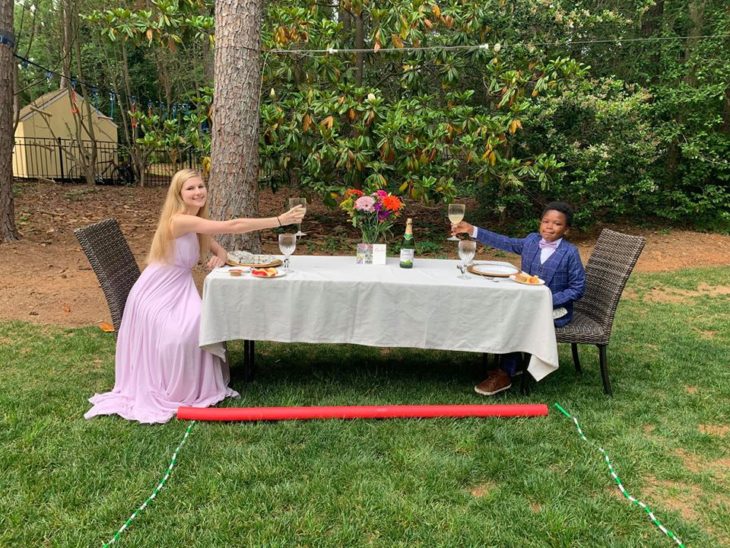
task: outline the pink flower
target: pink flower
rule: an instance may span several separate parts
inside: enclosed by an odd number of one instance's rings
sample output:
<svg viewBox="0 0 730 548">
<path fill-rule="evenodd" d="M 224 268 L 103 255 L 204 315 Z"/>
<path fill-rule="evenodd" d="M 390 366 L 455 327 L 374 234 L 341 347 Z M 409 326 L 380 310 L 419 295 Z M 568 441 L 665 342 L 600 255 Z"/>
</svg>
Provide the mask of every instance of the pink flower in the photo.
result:
<svg viewBox="0 0 730 548">
<path fill-rule="evenodd" d="M 370 196 L 362 196 L 356 200 L 354 205 L 355 209 L 366 212 L 370 212 L 374 211 L 375 199 Z"/>
<path fill-rule="evenodd" d="M 387 196 L 388 194 L 386 191 L 382 189 L 378 189 L 374 194 L 376 195 L 381 199 Z"/>
</svg>

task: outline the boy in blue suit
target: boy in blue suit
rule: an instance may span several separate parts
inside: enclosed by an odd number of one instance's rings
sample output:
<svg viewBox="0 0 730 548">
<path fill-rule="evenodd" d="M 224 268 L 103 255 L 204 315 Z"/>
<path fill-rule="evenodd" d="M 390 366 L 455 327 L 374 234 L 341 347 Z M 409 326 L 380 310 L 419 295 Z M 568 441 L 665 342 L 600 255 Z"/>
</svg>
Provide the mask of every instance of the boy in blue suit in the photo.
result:
<svg viewBox="0 0 730 548">
<path fill-rule="evenodd" d="M 562 238 L 568 231 L 572 221 L 573 212 L 570 206 L 563 202 L 550 202 L 544 209 L 541 216 L 539 233 L 532 233 L 523 238 L 511 238 L 472 225 L 463 221 L 452 227 L 452 234 L 466 233 L 480 242 L 504 251 L 521 254 L 521 268 L 526 273 L 539 276 L 552 292 L 555 324 L 558 328 L 568 324 L 573 316 L 573 303 L 582 297 L 585 289 L 585 272 L 577 248 Z M 519 356 L 518 352 L 503 356 L 500 367 L 490 372 L 487 378 L 475 387 L 475 391 L 482 395 L 490 396 L 511 388 L 511 377 L 516 373 Z"/>
</svg>

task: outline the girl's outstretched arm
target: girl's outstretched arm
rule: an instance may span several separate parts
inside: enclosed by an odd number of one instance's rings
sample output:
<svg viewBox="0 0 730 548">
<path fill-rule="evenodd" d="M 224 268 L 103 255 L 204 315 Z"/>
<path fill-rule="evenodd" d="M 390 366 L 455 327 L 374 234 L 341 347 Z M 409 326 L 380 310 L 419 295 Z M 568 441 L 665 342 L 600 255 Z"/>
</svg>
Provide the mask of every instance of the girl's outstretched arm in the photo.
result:
<svg viewBox="0 0 730 548">
<path fill-rule="evenodd" d="M 276 217 L 260 218 L 241 218 L 222 221 L 216 221 L 192 215 L 180 214 L 173 215 L 171 222 L 172 237 L 177 238 L 189 232 L 208 235 L 227 234 L 238 234 L 293 224 L 301 222 L 306 210 L 301 206 L 296 206 L 288 211 Z"/>
</svg>

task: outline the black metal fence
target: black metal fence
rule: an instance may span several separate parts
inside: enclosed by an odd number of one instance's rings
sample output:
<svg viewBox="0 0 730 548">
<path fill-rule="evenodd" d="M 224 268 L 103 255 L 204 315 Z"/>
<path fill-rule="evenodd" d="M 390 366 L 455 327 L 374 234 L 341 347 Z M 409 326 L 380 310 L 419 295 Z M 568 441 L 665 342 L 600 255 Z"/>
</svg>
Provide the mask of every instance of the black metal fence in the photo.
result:
<svg viewBox="0 0 730 548">
<path fill-rule="evenodd" d="M 84 154 L 88 156 L 91 150 L 92 142 L 57 138 L 28 138 L 16 137 L 13 152 L 13 176 L 18 179 L 48 179 L 60 182 L 83 182 L 85 178 L 82 159 Z M 136 173 L 127 147 L 113 142 L 96 141 L 95 181 L 99 184 L 124 184 L 133 185 L 139 183 L 139 177 Z M 146 186 L 166 185 L 177 170 L 187 167 L 202 170 L 202 157 L 198 152 L 189 148 L 168 150 L 156 150 L 147 153 L 144 169 L 144 181 Z"/>
</svg>

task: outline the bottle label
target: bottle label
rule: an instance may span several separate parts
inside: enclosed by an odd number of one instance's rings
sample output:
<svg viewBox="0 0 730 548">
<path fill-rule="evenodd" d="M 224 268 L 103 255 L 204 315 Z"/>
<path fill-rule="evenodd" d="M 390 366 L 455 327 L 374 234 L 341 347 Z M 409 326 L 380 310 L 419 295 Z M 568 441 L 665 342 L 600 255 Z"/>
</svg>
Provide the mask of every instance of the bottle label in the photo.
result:
<svg viewBox="0 0 730 548">
<path fill-rule="evenodd" d="M 400 252 L 400 262 L 403 263 L 412 264 L 412 263 L 414 259 L 414 249 L 401 249 Z"/>
</svg>

